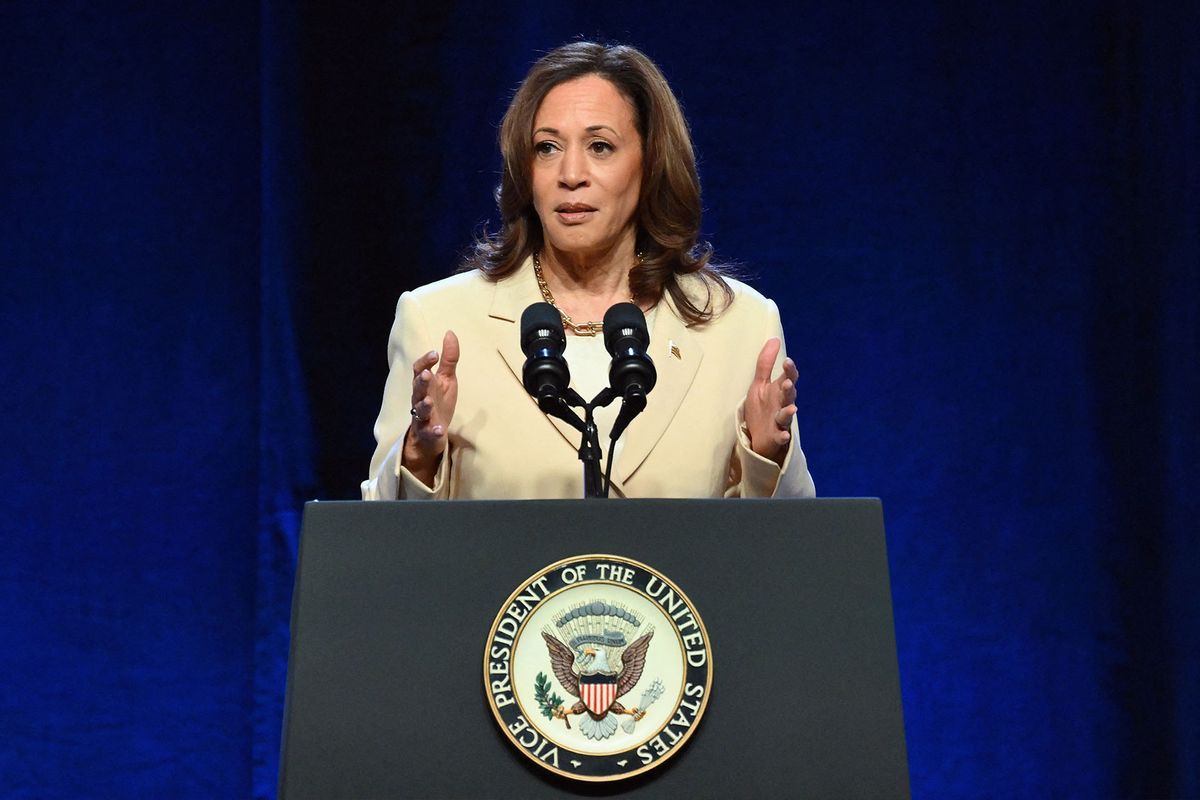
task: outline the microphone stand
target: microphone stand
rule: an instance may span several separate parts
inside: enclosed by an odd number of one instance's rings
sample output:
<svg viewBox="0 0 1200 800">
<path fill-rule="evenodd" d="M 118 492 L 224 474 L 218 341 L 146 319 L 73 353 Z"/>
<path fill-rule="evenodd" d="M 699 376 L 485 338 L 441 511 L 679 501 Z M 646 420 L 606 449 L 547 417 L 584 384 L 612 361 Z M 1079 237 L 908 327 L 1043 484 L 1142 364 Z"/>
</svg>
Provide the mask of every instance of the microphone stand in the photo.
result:
<svg viewBox="0 0 1200 800">
<path fill-rule="evenodd" d="M 601 454 L 597 427 L 594 421 L 594 409 L 607 406 L 618 396 L 610 387 L 606 387 L 589 403 L 573 389 L 568 388 L 564 395 L 544 395 L 538 398 L 538 404 L 542 411 L 563 420 L 582 433 L 581 443 L 578 449 L 579 460 L 583 463 L 584 498 L 607 498 L 608 487 L 602 476 L 600 464 Z M 571 406 L 582 407 L 585 413 L 582 421 Z"/>
</svg>

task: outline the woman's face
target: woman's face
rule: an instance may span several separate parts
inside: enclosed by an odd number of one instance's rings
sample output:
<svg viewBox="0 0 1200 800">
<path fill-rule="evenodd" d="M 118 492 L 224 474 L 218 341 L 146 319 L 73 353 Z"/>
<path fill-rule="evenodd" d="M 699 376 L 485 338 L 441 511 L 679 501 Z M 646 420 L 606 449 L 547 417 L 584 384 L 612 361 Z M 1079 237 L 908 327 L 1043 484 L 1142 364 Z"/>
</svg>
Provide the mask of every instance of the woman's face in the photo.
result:
<svg viewBox="0 0 1200 800">
<path fill-rule="evenodd" d="M 634 106 L 606 79 L 592 74 L 557 85 L 546 94 L 534 118 L 532 183 L 535 210 L 542 225 L 548 247 L 571 255 L 601 258 L 612 255 L 632 259 L 636 236 L 634 216 L 638 205 L 642 168 L 642 143 L 635 122 Z"/>
</svg>

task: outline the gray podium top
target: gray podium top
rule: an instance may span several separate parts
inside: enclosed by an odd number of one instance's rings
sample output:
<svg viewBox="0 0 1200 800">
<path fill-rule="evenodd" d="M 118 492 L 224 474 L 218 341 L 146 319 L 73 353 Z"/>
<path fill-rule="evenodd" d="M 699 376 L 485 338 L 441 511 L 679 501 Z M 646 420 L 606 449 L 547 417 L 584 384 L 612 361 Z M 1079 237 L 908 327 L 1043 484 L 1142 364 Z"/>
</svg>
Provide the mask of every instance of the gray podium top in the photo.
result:
<svg viewBox="0 0 1200 800">
<path fill-rule="evenodd" d="M 280 783 L 280 798 L 489 797 L 559 797 L 625 794 L 652 797 L 908 797 L 909 789 L 885 540 L 879 500 L 684 500 L 311 503 L 306 506 L 295 591 Z M 605 784 L 579 783 L 550 774 L 530 762 L 503 736 L 487 704 L 481 668 L 485 639 L 499 609 L 520 583 L 553 561 L 589 553 L 614 554 L 643 562 L 669 577 L 690 597 L 706 624 L 712 655 L 713 690 L 705 716 L 679 754 L 661 767 L 634 778 Z"/>
</svg>

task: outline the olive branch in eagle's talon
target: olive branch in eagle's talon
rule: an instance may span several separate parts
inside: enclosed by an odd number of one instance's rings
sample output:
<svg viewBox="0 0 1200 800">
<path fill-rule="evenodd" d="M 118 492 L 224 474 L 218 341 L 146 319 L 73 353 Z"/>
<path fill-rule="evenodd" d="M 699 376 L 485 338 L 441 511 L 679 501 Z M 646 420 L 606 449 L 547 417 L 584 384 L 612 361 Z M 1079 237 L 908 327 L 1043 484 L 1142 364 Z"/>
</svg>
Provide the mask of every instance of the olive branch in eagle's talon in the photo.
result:
<svg viewBox="0 0 1200 800">
<path fill-rule="evenodd" d="M 562 698 L 551 690 L 551 684 L 545 673 L 539 672 L 535 680 L 535 699 L 543 716 L 549 719 L 559 718 L 565 720 L 567 729 L 571 728 L 570 723 L 566 716 Z"/>
</svg>

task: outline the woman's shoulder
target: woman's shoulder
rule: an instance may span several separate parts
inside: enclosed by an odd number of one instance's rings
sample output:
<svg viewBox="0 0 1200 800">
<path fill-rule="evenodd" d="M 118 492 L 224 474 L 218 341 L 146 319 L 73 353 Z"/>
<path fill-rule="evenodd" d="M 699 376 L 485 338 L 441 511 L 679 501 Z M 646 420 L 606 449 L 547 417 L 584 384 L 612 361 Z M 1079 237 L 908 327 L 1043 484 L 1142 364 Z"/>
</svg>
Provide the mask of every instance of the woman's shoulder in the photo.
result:
<svg viewBox="0 0 1200 800">
<path fill-rule="evenodd" d="M 692 273 L 679 276 L 678 283 L 691 302 L 699 308 L 711 308 L 714 312 L 712 322 L 716 322 L 737 318 L 743 319 L 768 314 L 777 313 L 775 305 L 772 301 L 752 286 L 738 279 L 728 276 L 721 276 L 721 280 L 728 289 L 727 293 L 718 281 L 709 275 Z"/>
<path fill-rule="evenodd" d="M 479 270 L 469 270 L 415 288 L 404 293 L 413 299 L 425 302 L 436 302 L 443 301 L 460 302 L 474 294 L 484 294 L 490 284 Z"/>
<path fill-rule="evenodd" d="M 396 309 L 399 313 L 406 307 L 419 307 L 428 315 L 444 316 L 475 312 L 481 306 L 486 308 L 492 295 L 494 284 L 489 283 L 479 271 L 474 270 L 457 274 L 405 291 L 400 297 Z"/>
<path fill-rule="evenodd" d="M 753 306 L 757 308 L 763 308 L 773 305 L 772 301 L 751 285 L 732 277 L 724 277 L 725 282 L 730 286 L 734 296 L 733 301 L 740 301 L 743 306 Z"/>
</svg>

